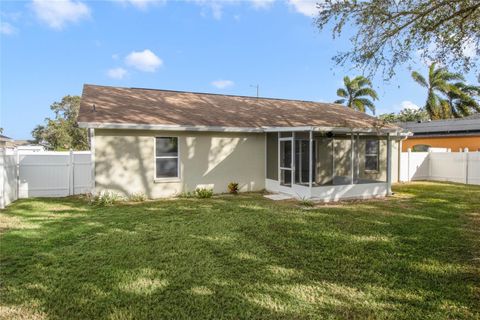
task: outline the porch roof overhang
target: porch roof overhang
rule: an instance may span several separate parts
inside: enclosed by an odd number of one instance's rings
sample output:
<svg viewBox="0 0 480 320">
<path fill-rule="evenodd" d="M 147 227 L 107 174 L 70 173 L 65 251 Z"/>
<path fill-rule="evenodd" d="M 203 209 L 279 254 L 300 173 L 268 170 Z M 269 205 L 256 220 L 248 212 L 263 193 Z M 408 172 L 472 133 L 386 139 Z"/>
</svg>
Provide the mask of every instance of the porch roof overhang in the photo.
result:
<svg viewBox="0 0 480 320">
<path fill-rule="evenodd" d="M 311 131 L 316 132 L 329 132 L 343 134 L 349 134 L 354 133 L 358 134 L 379 135 L 384 135 L 389 134 L 395 136 L 407 137 L 411 135 L 411 133 L 403 129 L 399 128 L 366 128 L 336 127 L 314 126 L 302 126 L 300 127 L 264 127 L 264 132 L 307 132 Z"/>
</svg>

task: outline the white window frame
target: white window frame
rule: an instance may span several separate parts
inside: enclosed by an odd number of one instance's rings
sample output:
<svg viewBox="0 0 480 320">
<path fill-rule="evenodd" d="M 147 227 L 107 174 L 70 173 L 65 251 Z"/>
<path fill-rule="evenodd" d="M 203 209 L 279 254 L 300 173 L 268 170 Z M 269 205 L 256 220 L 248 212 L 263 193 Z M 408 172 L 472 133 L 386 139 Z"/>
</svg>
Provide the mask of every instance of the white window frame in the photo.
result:
<svg viewBox="0 0 480 320">
<path fill-rule="evenodd" d="M 157 182 L 176 182 L 180 181 L 180 140 L 178 136 L 155 136 L 153 137 L 154 147 L 154 154 L 153 152 L 154 160 L 154 181 Z M 157 158 L 156 151 L 156 139 L 158 138 L 173 138 L 177 139 L 177 156 L 158 156 Z M 175 177 L 157 177 L 156 175 L 157 171 L 156 166 L 157 159 L 177 159 L 177 176 Z"/>
<path fill-rule="evenodd" d="M 380 160 L 380 140 L 378 139 L 366 139 L 365 146 L 365 166 L 366 168 L 367 161 L 367 157 L 371 157 L 376 156 L 377 160 L 377 162 L 376 169 L 369 169 L 365 168 L 364 171 L 370 173 L 375 173 L 379 172 Z M 377 145 L 377 149 L 376 147 L 377 152 L 375 153 L 367 153 L 367 145 L 369 141 L 375 141 Z"/>
</svg>

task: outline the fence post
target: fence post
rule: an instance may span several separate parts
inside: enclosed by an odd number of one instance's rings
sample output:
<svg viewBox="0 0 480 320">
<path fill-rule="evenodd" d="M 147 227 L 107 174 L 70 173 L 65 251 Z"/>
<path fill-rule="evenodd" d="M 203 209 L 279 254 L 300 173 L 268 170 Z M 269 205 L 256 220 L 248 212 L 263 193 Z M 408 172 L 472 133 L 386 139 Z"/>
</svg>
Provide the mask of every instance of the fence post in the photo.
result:
<svg viewBox="0 0 480 320">
<path fill-rule="evenodd" d="M 410 171 L 410 164 L 411 152 L 411 148 L 408 148 L 407 151 L 407 182 L 411 182 Z"/>
<path fill-rule="evenodd" d="M 1 189 L 0 200 L 0 209 L 6 208 L 5 207 L 5 170 L 6 172 L 5 163 L 5 149 L 0 149 L 0 155 L 2 159 L 1 160 L 0 166 L 1 172 L 0 171 L 1 177 L 1 183 L 0 187 L 2 190 Z"/>
<path fill-rule="evenodd" d="M 20 168 L 19 153 L 17 148 L 14 149 L 15 165 L 15 184 L 16 194 L 15 199 L 21 198 L 20 197 Z"/>
<path fill-rule="evenodd" d="M 74 165 L 73 152 L 70 148 L 69 157 L 69 165 L 68 163 L 69 169 L 69 195 L 73 195 L 74 193 Z"/>
<path fill-rule="evenodd" d="M 465 157 L 464 155 L 465 161 L 465 184 L 467 184 L 467 186 L 469 182 L 468 178 L 469 172 L 469 149 L 467 148 L 464 149 Z"/>
<path fill-rule="evenodd" d="M 428 162 L 427 160 L 428 166 L 428 176 L 427 180 L 431 180 L 432 176 L 432 162 L 431 157 L 432 151 L 430 147 L 428 150 L 428 156 L 427 154 L 428 160 L 427 158 Z"/>
</svg>

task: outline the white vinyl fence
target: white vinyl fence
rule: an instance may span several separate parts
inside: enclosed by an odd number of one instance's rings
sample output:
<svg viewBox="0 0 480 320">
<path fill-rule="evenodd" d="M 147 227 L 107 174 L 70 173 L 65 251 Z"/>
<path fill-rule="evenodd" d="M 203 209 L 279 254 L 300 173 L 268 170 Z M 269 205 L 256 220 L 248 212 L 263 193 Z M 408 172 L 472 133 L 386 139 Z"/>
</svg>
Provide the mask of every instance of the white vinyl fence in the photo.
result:
<svg viewBox="0 0 480 320">
<path fill-rule="evenodd" d="M 36 152 L 23 151 L 13 154 L 7 154 L 3 153 L 0 158 L 2 178 L 3 180 L 0 186 L 0 208 L 2 208 L 18 198 L 39 197 L 59 197 L 71 195 L 87 193 L 91 191 L 92 182 L 91 177 L 91 156 L 90 152 Z"/>
<path fill-rule="evenodd" d="M 16 155 L 12 154 L 6 154 L 4 150 L 0 150 L 0 187 L 1 191 L 0 196 L 0 208 L 3 208 L 10 203 L 14 201 L 18 198 L 17 175 Z"/>
<path fill-rule="evenodd" d="M 402 152 L 400 162 L 400 181 L 405 182 L 415 180 L 423 180 L 446 181 L 468 184 L 480 184 L 480 152 Z"/>
</svg>

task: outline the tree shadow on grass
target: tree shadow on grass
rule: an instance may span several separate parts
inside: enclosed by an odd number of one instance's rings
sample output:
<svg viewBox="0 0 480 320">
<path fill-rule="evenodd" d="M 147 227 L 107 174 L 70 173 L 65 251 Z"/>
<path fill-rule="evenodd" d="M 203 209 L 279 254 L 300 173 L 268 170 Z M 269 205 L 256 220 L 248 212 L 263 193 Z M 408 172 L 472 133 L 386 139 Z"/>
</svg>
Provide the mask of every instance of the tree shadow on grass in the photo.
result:
<svg viewBox="0 0 480 320">
<path fill-rule="evenodd" d="M 473 262 L 472 241 L 465 235 L 463 213 L 477 211 L 477 203 L 464 203 L 466 198 L 449 196 L 450 188 L 430 187 L 432 201 L 413 187 L 399 188 L 403 195 L 414 195 L 408 199 L 394 198 L 388 201 L 373 201 L 322 207 L 307 211 L 290 204 L 276 204 L 253 194 L 236 197 L 219 197 L 207 200 L 188 199 L 159 201 L 100 208 L 92 207 L 77 199 L 28 199 L 14 204 L 2 214 L 18 219 L 18 224 L 0 236 L 1 249 L 2 306 L 23 316 L 31 316 L 34 312 L 53 318 L 313 318 L 333 317 L 346 318 L 420 318 L 429 316 L 439 318 L 475 318 L 478 314 L 478 301 L 472 288 L 478 287 L 479 269 Z M 444 194 L 448 202 L 436 202 Z M 21 228 L 22 223 L 33 228 Z"/>
</svg>

